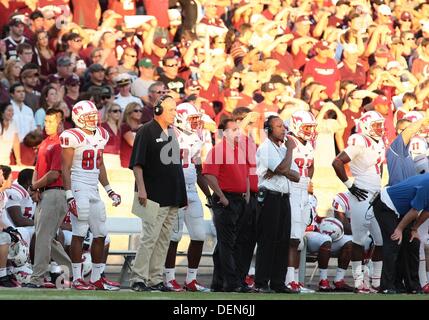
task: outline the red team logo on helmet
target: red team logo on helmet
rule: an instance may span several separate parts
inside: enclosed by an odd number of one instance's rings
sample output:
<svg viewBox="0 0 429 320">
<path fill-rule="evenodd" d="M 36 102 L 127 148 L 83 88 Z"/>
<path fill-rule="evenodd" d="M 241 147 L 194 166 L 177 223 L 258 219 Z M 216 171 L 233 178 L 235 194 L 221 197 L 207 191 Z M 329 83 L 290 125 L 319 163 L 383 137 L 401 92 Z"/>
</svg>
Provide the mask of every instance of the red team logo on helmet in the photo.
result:
<svg viewBox="0 0 429 320">
<path fill-rule="evenodd" d="M 314 140 L 316 137 L 316 130 L 317 122 L 314 116 L 311 112 L 305 111 L 295 111 L 291 117 L 289 125 L 290 131 L 296 136 L 308 141 L 309 140 Z"/>
<path fill-rule="evenodd" d="M 195 131 L 202 128 L 202 119 L 201 121 L 202 114 L 192 105 L 188 103 L 183 103 L 176 107 L 177 114 L 175 120 L 175 126 L 185 131 Z"/>
<path fill-rule="evenodd" d="M 98 123 L 98 111 L 96 107 L 93 102 L 86 100 L 77 103 L 73 106 L 72 113 L 72 119 L 76 126 L 82 129 L 86 129 L 92 131 L 96 130 Z"/>
<path fill-rule="evenodd" d="M 379 113 L 375 111 L 369 111 L 365 113 L 364 113 L 359 120 L 359 131 L 363 134 L 369 136 L 373 138 L 381 138 L 384 134 L 384 124 L 385 120 L 383 116 Z"/>
</svg>

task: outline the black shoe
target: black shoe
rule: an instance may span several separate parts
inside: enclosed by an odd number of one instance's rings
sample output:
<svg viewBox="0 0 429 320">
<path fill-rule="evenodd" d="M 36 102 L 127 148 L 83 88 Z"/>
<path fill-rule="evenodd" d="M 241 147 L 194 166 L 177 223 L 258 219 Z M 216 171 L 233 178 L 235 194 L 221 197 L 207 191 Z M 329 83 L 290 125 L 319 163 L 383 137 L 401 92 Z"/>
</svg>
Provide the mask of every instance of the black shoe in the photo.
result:
<svg viewBox="0 0 429 320">
<path fill-rule="evenodd" d="M 255 290 L 259 293 L 263 293 L 268 294 L 275 293 L 275 291 L 274 291 L 268 287 L 262 287 L 258 288 L 255 288 Z"/>
<path fill-rule="evenodd" d="M 133 284 L 131 288 L 133 291 L 142 292 L 148 291 L 150 290 L 149 287 L 147 287 L 145 283 L 141 282 L 137 282 L 133 283 Z"/>
<path fill-rule="evenodd" d="M 385 290 L 381 290 L 380 293 L 385 294 L 397 294 L 397 291 L 393 289 L 383 289 Z"/>
<path fill-rule="evenodd" d="M 244 293 L 256 293 L 258 292 L 255 288 L 247 286 L 248 285 L 242 285 L 239 292 Z"/>
<path fill-rule="evenodd" d="M 161 282 L 156 285 L 149 287 L 149 291 L 156 292 L 168 292 L 171 290 L 165 286 L 163 282 Z"/>
<path fill-rule="evenodd" d="M 18 286 L 17 285 L 14 281 L 13 282 L 9 275 L 5 275 L 7 276 L 0 277 L 0 287 L 14 288 Z"/>
</svg>

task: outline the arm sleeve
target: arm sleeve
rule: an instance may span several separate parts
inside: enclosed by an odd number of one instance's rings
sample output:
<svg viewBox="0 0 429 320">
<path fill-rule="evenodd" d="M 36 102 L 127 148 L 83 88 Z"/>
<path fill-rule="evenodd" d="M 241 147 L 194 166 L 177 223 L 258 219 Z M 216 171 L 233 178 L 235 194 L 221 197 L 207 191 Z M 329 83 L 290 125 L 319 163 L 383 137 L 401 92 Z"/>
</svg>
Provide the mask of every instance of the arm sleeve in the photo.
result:
<svg viewBox="0 0 429 320">
<path fill-rule="evenodd" d="M 423 210 L 428 207 L 428 194 L 424 187 L 420 186 L 416 186 L 418 187 L 415 187 L 416 191 L 415 197 L 411 200 L 411 207 L 419 211 Z"/>
</svg>

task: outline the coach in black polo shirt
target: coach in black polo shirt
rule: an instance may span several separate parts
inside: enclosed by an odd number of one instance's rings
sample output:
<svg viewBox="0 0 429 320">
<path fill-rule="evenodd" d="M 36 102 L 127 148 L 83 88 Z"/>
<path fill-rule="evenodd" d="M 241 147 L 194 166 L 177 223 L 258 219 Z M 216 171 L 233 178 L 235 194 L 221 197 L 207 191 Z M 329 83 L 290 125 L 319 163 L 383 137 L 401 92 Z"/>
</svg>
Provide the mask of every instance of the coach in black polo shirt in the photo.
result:
<svg viewBox="0 0 429 320">
<path fill-rule="evenodd" d="M 132 289 L 136 291 L 144 291 L 155 290 L 168 291 L 163 282 L 163 268 L 169 244 L 171 231 L 179 208 L 186 206 L 187 201 L 184 176 L 180 156 L 180 149 L 174 131 L 171 127 L 176 115 L 176 104 L 172 96 L 161 96 L 154 108 L 154 119 L 143 126 L 137 133 L 130 162 L 130 167 L 134 172 L 139 201 L 145 207 L 148 199 L 161 204 L 158 213 L 143 220 L 142 235 L 133 270 L 132 283 Z"/>
</svg>

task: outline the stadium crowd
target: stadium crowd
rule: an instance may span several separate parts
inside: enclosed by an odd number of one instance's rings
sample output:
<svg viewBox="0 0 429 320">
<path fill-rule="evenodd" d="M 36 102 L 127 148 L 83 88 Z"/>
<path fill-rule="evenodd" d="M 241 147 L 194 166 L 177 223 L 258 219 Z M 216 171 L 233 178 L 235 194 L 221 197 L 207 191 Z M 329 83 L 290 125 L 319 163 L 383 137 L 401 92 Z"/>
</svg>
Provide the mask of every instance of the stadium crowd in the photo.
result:
<svg viewBox="0 0 429 320">
<path fill-rule="evenodd" d="M 319 291 L 429 293 L 429 224 L 424 220 L 429 209 L 428 160 L 429 118 L 429 0 L 158 0 L 47 0 L 0 1 L 0 161 L 0 287 L 53 288 L 59 262 L 74 271 L 71 286 L 78 290 L 118 290 L 120 285 L 103 275 L 110 241 L 105 228 L 105 212 L 96 187 L 85 186 L 85 179 L 101 183 L 116 206 L 122 199 L 110 188 L 105 169 L 129 170 L 141 165 L 145 182 L 149 176 L 138 149 L 145 139 L 138 136 L 156 122 L 174 126 L 181 152 L 188 205 L 177 212 L 178 223 L 160 223 L 172 236 L 150 250 L 159 250 L 156 261 L 162 260 L 163 282 L 148 278 L 140 264 L 132 289 L 136 291 L 200 291 L 305 293 L 313 291 L 299 281 L 299 254 L 306 238 L 307 251 L 316 254 L 320 273 Z M 207 198 L 207 206 L 211 207 L 218 240 L 214 253 L 213 283 L 209 289 L 196 280 L 205 238 L 202 225 L 203 211 L 196 184 Z M 320 172 L 337 177 L 347 191 L 336 194 L 328 214 L 318 213 L 312 178 Z M 175 280 L 175 258 L 184 223 L 192 237 L 188 250 L 188 268 L 184 287 Z M 338 267 L 332 285 L 328 279 L 329 257 L 338 257 Z M 10 165 L 36 168 L 22 170 L 13 182 Z M 164 119 L 171 105 L 177 106 L 174 123 Z M 389 173 L 389 188 L 381 188 L 383 169 Z M 354 283 L 347 284 L 344 276 L 351 263 Z M 396 199 L 401 185 L 415 193 Z M 57 212 L 54 220 L 41 218 L 49 209 Z M 232 163 L 218 159 L 217 154 L 232 154 Z M 139 196 L 145 204 L 151 195 L 138 188 Z M 387 222 L 381 211 L 400 217 Z M 281 207 L 288 215 L 268 215 Z M 143 162 L 129 161 L 134 153 Z M 86 144 L 95 144 L 89 153 L 84 149 Z M 74 189 L 89 190 L 83 196 Z M 83 278 L 91 272 L 89 283 Z"/>
</svg>

